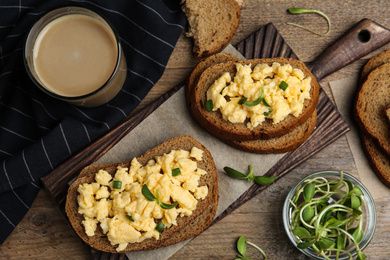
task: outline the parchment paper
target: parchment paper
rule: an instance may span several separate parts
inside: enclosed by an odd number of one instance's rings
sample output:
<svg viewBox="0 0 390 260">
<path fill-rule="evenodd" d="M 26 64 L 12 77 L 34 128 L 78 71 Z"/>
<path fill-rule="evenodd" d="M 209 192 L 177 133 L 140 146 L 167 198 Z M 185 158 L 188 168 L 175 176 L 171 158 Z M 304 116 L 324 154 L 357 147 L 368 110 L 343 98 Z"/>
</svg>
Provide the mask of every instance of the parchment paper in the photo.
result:
<svg viewBox="0 0 390 260">
<path fill-rule="evenodd" d="M 352 130 L 346 134 L 349 145 L 353 155 L 360 179 L 362 182 L 370 192 L 374 199 L 390 195 L 390 189 L 380 181 L 371 168 L 361 145 L 359 134 L 359 130 L 353 116 L 353 110 L 352 110 L 358 87 L 358 75 L 355 77 L 330 82 L 331 89 L 334 96 L 337 108 Z"/>
<path fill-rule="evenodd" d="M 135 157 L 140 156 L 148 150 L 171 138 L 182 135 L 190 135 L 204 145 L 211 153 L 214 159 L 218 173 L 218 182 L 220 198 L 216 216 L 220 214 L 250 187 L 250 183 L 246 181 L 233 179 L 224 174 L 223 167 L 228 166 L 248 174 L 248 166 L 250 163 L 253 167 L 255 175 L 262 175 L 268 171 L 284 154 L 272 155 L 259 155 L 240 151 L 225 144 L 211 135 L 198 125 L 192 118 L 186 106 L 183 87 L 165 102 L 108 152 L 95 163 L 107 163 L 128 161 Z M 125 253 L 129 259 L 151 259 L 162 260 L 167 259 L 187 243 L 189 240 L 170 246 L 154 250 Z"/>
</svg>

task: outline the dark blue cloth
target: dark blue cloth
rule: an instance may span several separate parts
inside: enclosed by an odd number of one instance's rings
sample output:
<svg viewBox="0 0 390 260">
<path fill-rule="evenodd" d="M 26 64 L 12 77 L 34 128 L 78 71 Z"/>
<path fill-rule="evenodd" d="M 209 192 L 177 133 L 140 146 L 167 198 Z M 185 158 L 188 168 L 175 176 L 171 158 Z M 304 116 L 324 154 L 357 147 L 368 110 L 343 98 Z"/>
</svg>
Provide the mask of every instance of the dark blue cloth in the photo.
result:
<svg viewBox="0 0 390 260">
<path fill-rule="evenodd" d="M 123 0 L 119 1 L 95 0 L 84 1 L 80 0 L 67 1 L 25 0 L 18 1 L 8 0 L 0 3 L 0 245 L 4 241 L 27 212 L 40 188 L 39 180 L 62 162 L 105 133 L 116 125 L 137 106 L 162 75 L 169 58 L 186 23 L 186 19 L 180 8 L 179 0 Z M 127 62 L 127 76 L 124 86 L 119 95 L 105 105 L 93 108 L 81 108 L 53 99 L 38 89 L 27 75 L 23 61 L 23 50 L 24 42 L 29 30 L 38 19 L 51 10 L 63 6 L 79 6 L 92 9 L 108 19 L 118 32 Z"/>
</svg>

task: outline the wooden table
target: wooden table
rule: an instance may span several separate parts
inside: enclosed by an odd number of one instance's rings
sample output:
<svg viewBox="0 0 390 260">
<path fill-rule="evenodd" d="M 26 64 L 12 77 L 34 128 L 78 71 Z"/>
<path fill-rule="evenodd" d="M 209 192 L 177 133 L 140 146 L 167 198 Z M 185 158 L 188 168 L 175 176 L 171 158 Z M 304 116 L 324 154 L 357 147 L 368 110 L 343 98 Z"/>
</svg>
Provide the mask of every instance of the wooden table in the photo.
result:
<svg viewBox="0 0 390 260">
<path fill-rule="evenodd" d="M 266 252 L 270 259 L 307 259 L 289 242 L 284 230 L 281 218 L 281 211 L 284 198 L 294 183 L 304 175 L 317 170 L 333 169 L 356 173 L 356 167 L 345 136 L 343 136 L 295 169 L 280 181 L 273 185 L 193 240 L 174 255 L 171 259 L 234 259 L 237 253 L 235 245 L 237 238 L 243 234 L 248 240 L 258 245 Z M 390 1 L 376 1 L 353 0 L 342 1 L 324 0 L 320 1 L 274 0 L 247 0 L 242 13 L 241 25 L 232 41 L 233 44 L 240 42 L 253 32 L 272 21 L 286 41 L 302 61 L 307 62 L 312 60 L 353 25 L 364 18 L 372 19 L 386 28 L 390 28 L 390 17 L 387 13 L 390 9 Z M 28 213 L 0 248 L 0 259 L 89 259 L 89 254 L 57 206 L 44 190 L 41 190 Z M 192 42 L 182 34 L 163 76 L 139 107 L 144 106 L 184 80 L 198 61 L 191 54 Z M 376 201 L 378 217 L 377 228 L 374 238 L 364 252 L 371 259 L 390 259 L 390 251 L 387 244 L 390 238 L 390 197 Z M 390 43 L 383 47 L 327 77 L 319 83 L 333 100 L 328 83 L 335 80 L 356 76 L 367 59 L 390 48 Z M 327 28 L 326 20 L 315 14 L 294 15 L 288 14 L 286 10 L 292 7 L 298 7 L 321 10 L 331 18 L 332 30 L 328 36 L 321 37 L 292 26 L 286 25 L 286 20 L 308 25 L 314 29 L 325 32 Z M 247 255 L 261 260 L 260 254 L 250 247 Z"/>
</svg>

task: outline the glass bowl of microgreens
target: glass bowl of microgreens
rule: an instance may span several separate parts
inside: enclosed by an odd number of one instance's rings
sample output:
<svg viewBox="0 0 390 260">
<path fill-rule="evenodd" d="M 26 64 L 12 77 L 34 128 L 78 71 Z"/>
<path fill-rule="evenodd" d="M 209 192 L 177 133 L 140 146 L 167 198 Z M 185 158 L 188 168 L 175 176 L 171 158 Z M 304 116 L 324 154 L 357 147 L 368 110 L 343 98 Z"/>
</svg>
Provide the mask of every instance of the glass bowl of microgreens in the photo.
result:
<svg viewBox="0 0 390 260">
<path fill-rule="evenodd" d="M 374 235 L 376 223 L 376 210 L 374 201 L 371 195 L 367 189 L 362 183 L 350 174 L 340 171 L 321 171 L 310 174 L 296 183 L 287 196 L 283 208 L 283 223 L 288 236 L 292 243 L 305 255 L 315 259 L 355 259 L 362 260 L 367 258 L 362 251 L 369 243 Z"/>
</svg>

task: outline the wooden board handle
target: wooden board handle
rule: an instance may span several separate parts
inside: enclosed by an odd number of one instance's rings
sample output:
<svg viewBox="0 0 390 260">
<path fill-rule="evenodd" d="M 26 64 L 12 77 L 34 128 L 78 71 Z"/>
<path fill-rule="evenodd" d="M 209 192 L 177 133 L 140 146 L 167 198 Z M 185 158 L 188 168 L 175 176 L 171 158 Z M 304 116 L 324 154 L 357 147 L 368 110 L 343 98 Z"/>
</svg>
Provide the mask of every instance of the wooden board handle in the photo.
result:
<svg viewBox="0 0 390 260">
<path fill-rule="evenodd" d="M 360 58 L 368 54 L 387 43 L 390 41 L 390 31 L 387 29 L 369 19 L 363 19 L 350 29 L 340 38 L 333 44 L 329 47 L 313 61 L 307 64 L 308 67 L 317 79 L 319 81 L 327 76 Z"/>
</svg>

